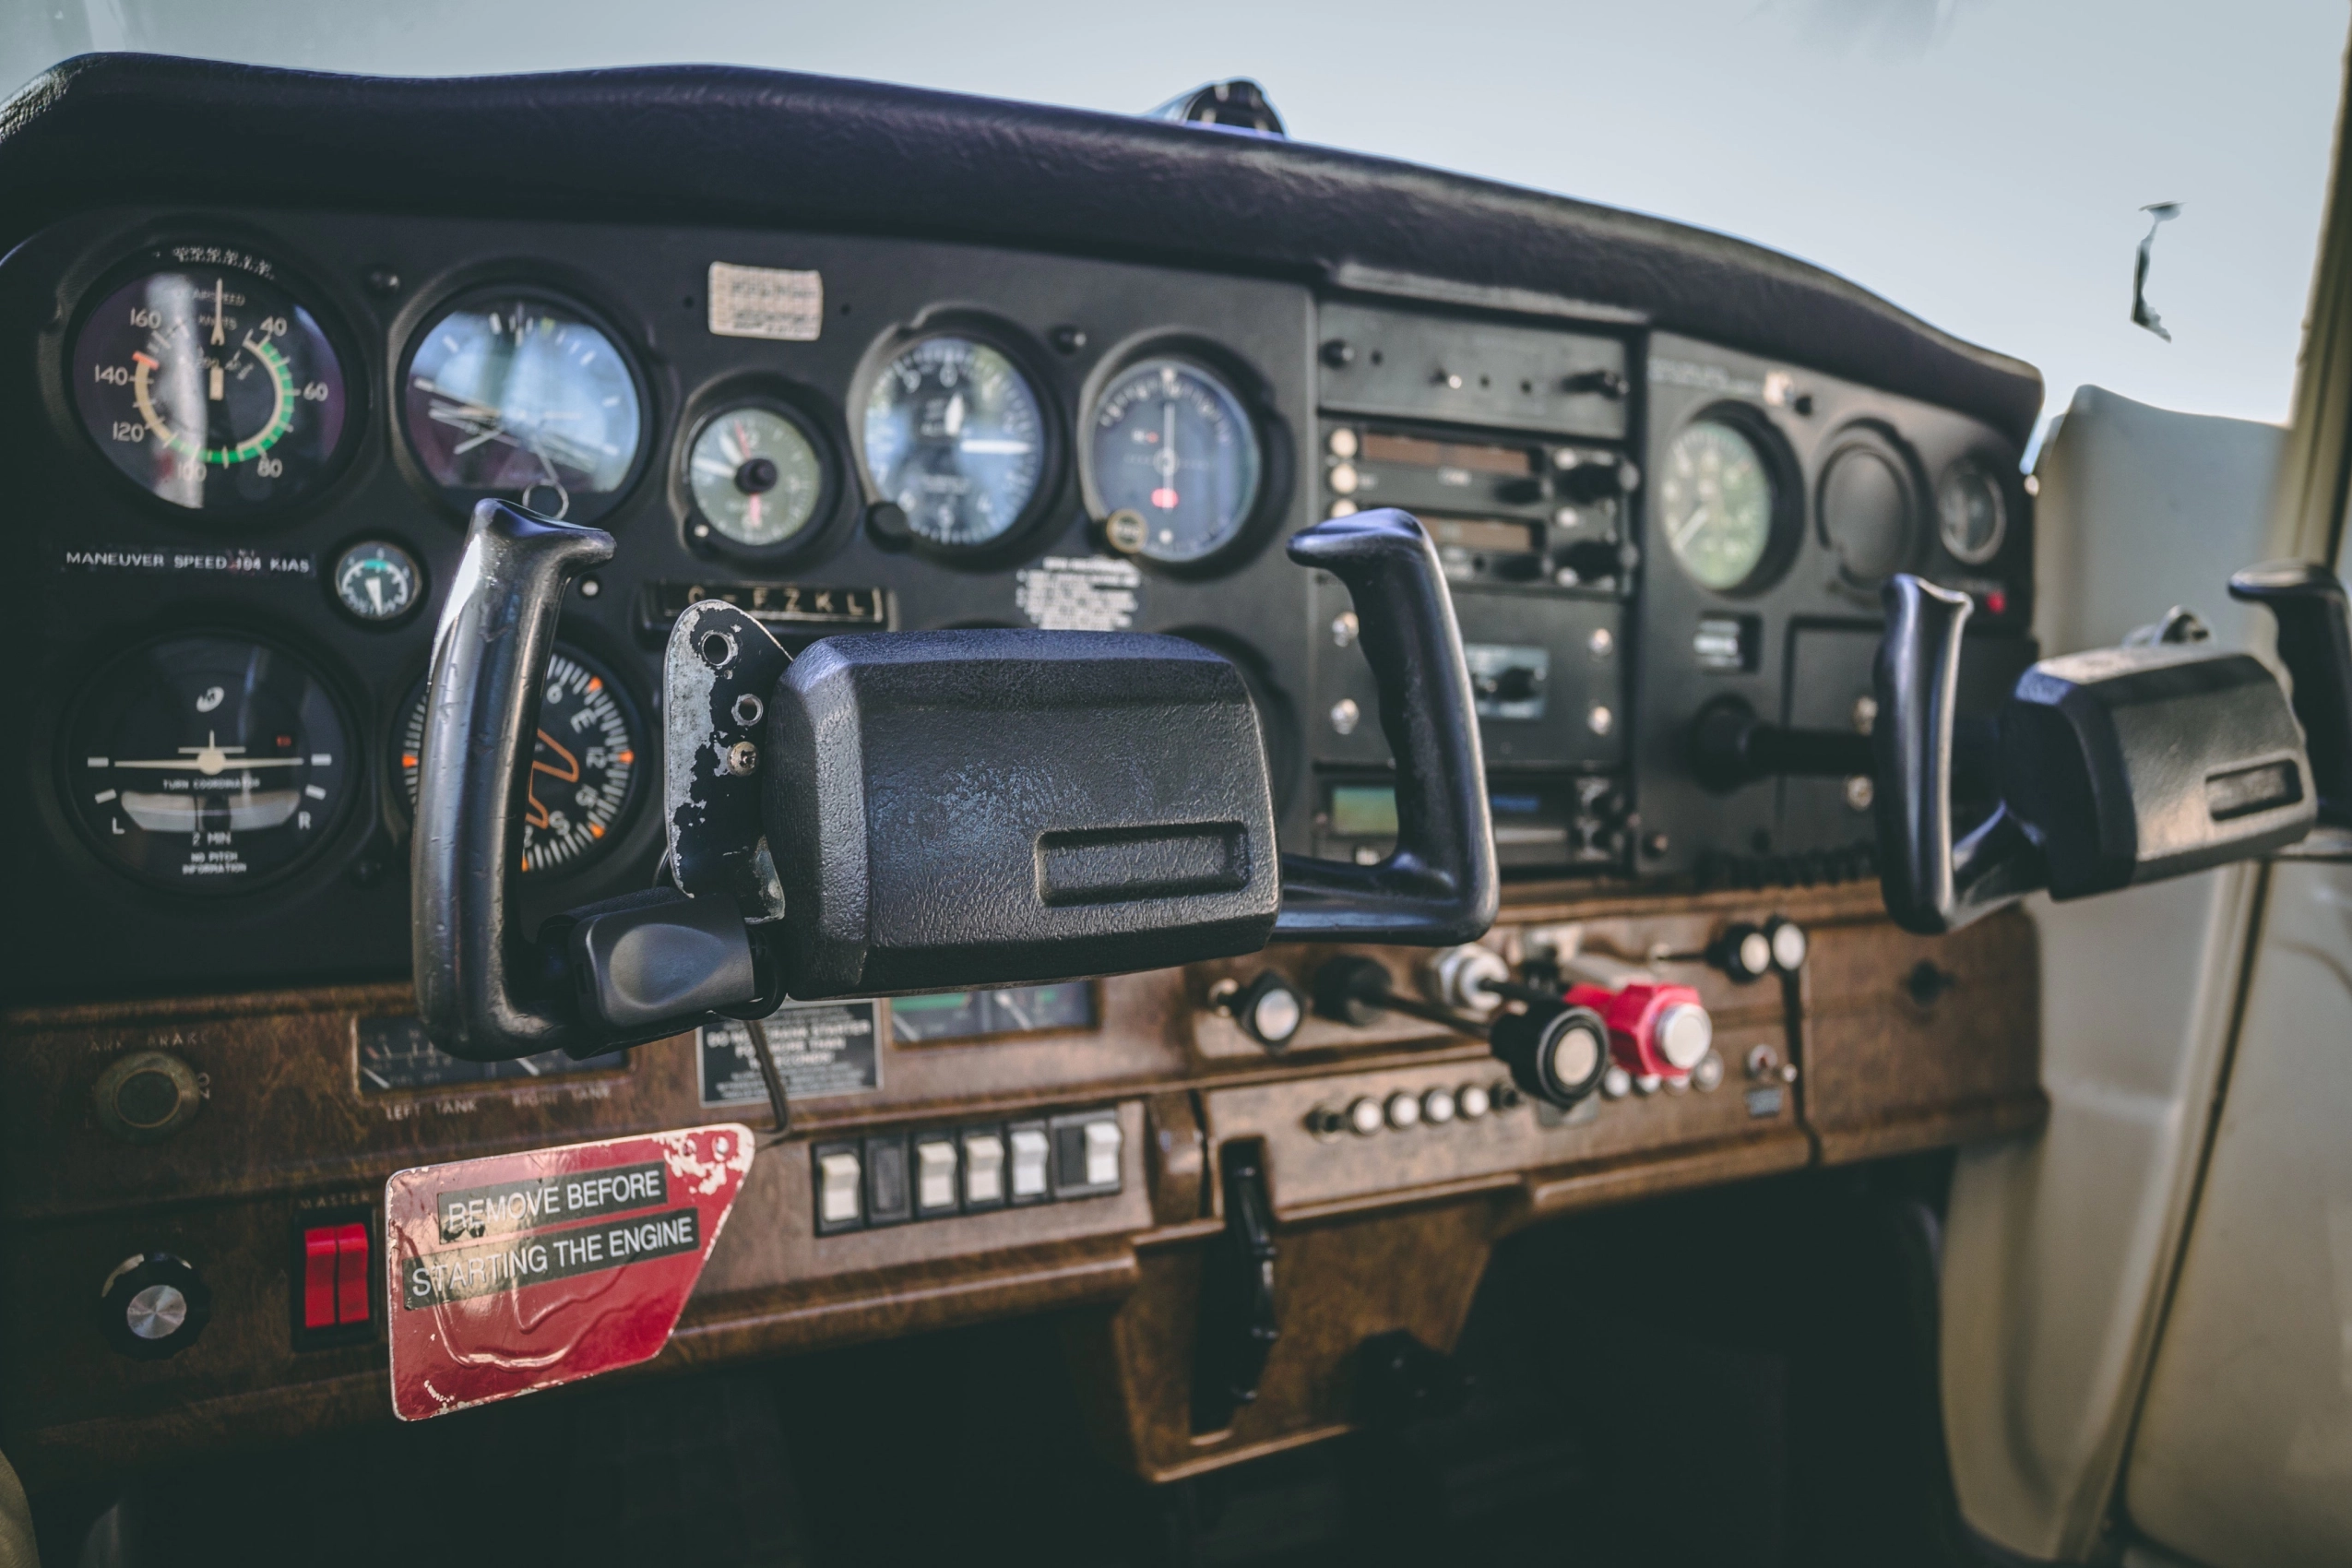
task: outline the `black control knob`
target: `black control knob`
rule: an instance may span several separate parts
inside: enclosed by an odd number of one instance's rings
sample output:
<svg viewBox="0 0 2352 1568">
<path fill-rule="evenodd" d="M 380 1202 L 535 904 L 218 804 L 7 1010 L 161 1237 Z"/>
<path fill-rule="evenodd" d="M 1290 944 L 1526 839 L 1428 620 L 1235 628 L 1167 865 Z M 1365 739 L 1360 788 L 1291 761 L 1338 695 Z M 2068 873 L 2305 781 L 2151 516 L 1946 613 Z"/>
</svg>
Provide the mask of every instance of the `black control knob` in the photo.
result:
<svg viewBox="0 0 2352 1568">
<path fill-rule="evenodd" d="M 1491 1043 L 1495 1055 L 1510 1068 L 1513 1081 L 1524 1092 L 1563 1109 L 1576 1104 L 1598 1089 L 1610 1062 L 1608 1025 L 1593 1008 L 1555 1003 L 1532 1004 L 1526 1012 L 1498 1016 L 1491 1026 Z"/>
<path fill-rule="evenodd" d="M 1617 462 L 1606 460 L 1586 460 L 1558 470 L 1554 479 L 1555 493 L 1564 501 L 1589 503 L 1621 494 L 1625 487 Z"/>
<path fill-rule="evenodd" d="M 1332 369 L 1343 369 L 1353 363 L 1356 357 L 1356 351 L 1351 344 L 1343 339 L 1334 339 L 1321 345 L 1320 357 L 1324 364 Z"/>
<path fill-rule="evenodd" d="M 100 1329 L 119 1353 L 141 1360 L 160 1360 L 180 1353 L 198 1339 L 210 1316 L 212 1293 L 192 1265 L 172 1254 L 159 1252 L 134 1255 L 118 1265 L 101 1286 Z"/>
<path fill-rule="evenodd" d="M 1305 1002 L 1298 991 L 1279 974 L 1268 969 L 1230 998 L 1225 1007 L 1242 1029 L 1269 1051 L 1277 1052 L 1286 1048 L 1301 1028 L 1305 1016 Z"/>
<path fill-rule="evenodd" d="M 1392 990 L 1387 970 L 1376 960 L 1358 956 L 1344 955 L 1325 962 L 1313 977 L 1313 1010 L 1317 1016 L 1355 1028 L 1369 1027 L 1388 1008 Z"/>
<path fill-rule="evenodd" d="M 1570 395 L 1595 395 L 1612 401 L 1621 399 L 1626 395 L 1627 384 L 1622 374 L 1613 370 L 1603 368 L 1574 373 L 1562 379 L 1561 390 Z"/>
<path fill-rule="evenodd" d="M 1733 922 L 1725 929 L 1705 950 L 1706 960 L 1737 983 L 1747 984 L 1761 979 L 1775 968 L 1772 941 L 1764 929 L 1751 922 Z"/>
</svg>

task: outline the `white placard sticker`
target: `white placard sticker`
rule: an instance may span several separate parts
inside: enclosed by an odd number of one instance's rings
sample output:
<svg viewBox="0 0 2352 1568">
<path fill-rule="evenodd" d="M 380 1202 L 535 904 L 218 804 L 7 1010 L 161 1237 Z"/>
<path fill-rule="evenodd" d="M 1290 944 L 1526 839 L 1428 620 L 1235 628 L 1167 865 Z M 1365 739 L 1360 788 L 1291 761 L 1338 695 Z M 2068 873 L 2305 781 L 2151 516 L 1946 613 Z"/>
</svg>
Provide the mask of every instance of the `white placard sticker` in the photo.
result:
<svg viewBox="0 0 2352 1568">
<path fill-rule="evenodd" d="M 708 328 L 712 335 L 788 341 L 814 341 L 820 336 L 824 314 L 822 274 L 816 271 L 762 267 L 715 262 L 709 265 L 707 279 Z"/>
<path fill-rule="evenodd" d="M 1102 556 L 1070 558 L 1050 556 L 1016 575 L 1016 603 L 1035 626 L 1051 630 L 1116 631 L 1130 628 L 1140 606 L 1143 576 L 1134 563 Z"/>
</svg>

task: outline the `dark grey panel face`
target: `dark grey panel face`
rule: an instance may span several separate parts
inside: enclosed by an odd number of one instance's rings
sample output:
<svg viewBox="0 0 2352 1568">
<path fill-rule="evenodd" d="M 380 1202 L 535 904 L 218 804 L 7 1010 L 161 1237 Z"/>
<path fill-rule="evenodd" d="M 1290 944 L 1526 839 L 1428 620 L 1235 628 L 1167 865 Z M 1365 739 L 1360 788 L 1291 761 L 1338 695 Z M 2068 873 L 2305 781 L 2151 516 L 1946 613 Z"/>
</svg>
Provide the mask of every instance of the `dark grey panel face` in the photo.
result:
<svg viewBox="0 0 2352 1568">
<path fill-rule="evenodd" d="M 1344 591 L 1284 559 L 1280 540 L 1319 517 L 1388 505 L 1422 516 L 1440 547 L 1473 676 L 1502 863 L 1515 876 L 1776 881 L 1868 874 L 1869 818 L 1846 779 L 1785 779 L 1711 794 L 1691 777 L 1686 735 L 1703 705 L 1734 697 L 1766 719 L 1826 729 L 1862 721 L 1883 574 L 1909 568 L 1977 595 L 1983 629 L 1969 689 L 1996 699 L 2030 647 L 2032 523 L 2012 445 L 1978 421 L 1805 370 L 1644 330 L 1632 314 L 1581 320 L 1313 291 L 1304 283 L 912 240 L 740 230 L 184 208 L 96 211 L 44 230 L 0 265 L 0 312 L 22 327 L 0 366 L 0 446 L 19 483 L 0 558 L 0 635 L 18 677 L 0 695 L 0 724 L 27 741 L 0 780 L 9 874 L 45 900 L 16 944 L 15 994 L 210 989 L 405 972 L 410 706 L 462 544 L 463 501 L 487 484 L 540 507 L 576 506 L 616 535 L 620 553 L 566 604 L 559 637 L 577 667 L 609 673 L 636 777 L 659 778 L 656 659 L 669 624 L 696 597 L 722 595 L 799 647 L 834 631 L 1028 625 L 1179 634 L 1233 660 L 1260 714 L 1287 849 L 1375 858 L 1395 833 L 1389 756 Z M 260 639 L 301 659 L 352 731 L 338 807 L 267 885 L 206 898 L 126 877 L 94 839 L 77 737 L 110 731 L 94 677 L 121 651 L 201 635 Z M 260 335 L 245 358 L 269 370 L 270 332 L 240 320 L 232 283 L 258 267 L 309 315 L 339 373 L 323 390 L 347 428 L 303 486 L 268 486 L 274 397 L 302 416 L 304 378 L 228 386 L 214 466 L 263 503 L 212 512 L 153 474 L 143 397 L 176 434 L 206 405 L 205 360 L 147 343 L 158 329 L 125 317 L 105 340 L 179 369 L 79 350 L 87 320 L 159 251 L 228 279 L 172 307 L 201 336 L 216 318 Z M 562 735 L 539 749 L 530 803 L 579 845 L 518 882 L 526 921 L 647 885 L 661 836 L 650 789 L 596 816 L 561 797 L 614 771 Z M 1169 491 L 1221 474 L 1233 499 L 1198 549 L 1154 551 L 1147 511 L 1194 498 L 1132 482 L 1109 505 L 1100 469 L 1167 428 L 1176 393 L 1138 404 L 1137 373 L 1171 365 L 1232 400 L 1177 429 L 1218 449 L 1169 465 Z M 351 561 L 398 563 L 398 573 L 342 580 Z M 80 374 L 112 375 L 103 399 L 76 398 Z M 881 502 L 903 505 L 914 526 L 873 526 Z"/>
<path fill-rule="evenodd" d="M 1691 718 L 1711 701 L 1738 698 L 1764 719 L 1800 727 L 1856 730 L 1866 724 L 1884 575 L 1903 569 L 1971 594 L 1978 603 L 1964 683 L 1990 711 L 2023 665 L 2032 612 L 2032 525 L 2013 446 L 1978 421 L 1793 366 L 1657 333 L 1648 341 L 1642 498 L 1641 673 L 1634 708 L 1635 773 L 1645 835 L 1665 835 L 1641 856 L 1644 873 L 1768 882 L 1857 874 L 1872 838 L 1867 782 L 1810 778 L 1765 780 L 1716 795 L 1693 778 L 1687 751 Z M 1966 489 L 1978 503 L 1945 519 L 1937 500 Z M 2001 517 L 1997 528 L 1985 517 L 1988 493 Z M 1761 519 L 1761 544 L 1741 533 Z"/>
<path fill-rule="evenodd" d="M 633 711 L 652 714 L 659 642 L 679 609 L 700 592 L 724 592 L 799 644 L 832 630 L 1041 624 L 1194 635 L 1240 663 L 1269 714 L 1289 840 L 1306 839 L 1303 757 L 1288 732 L 1306 689 L 1310 577 L 1277 545 L 1310 518 L 1297 456 L 1311 434 L 1311 297 L 1301 286 L 942 244 L 729 231 L 177 210 L 96 214 L 52 228 L 12 255 L 0 278 L 8 320 L 42 325 L 13 338 L 0 386 L 19 525 L 0 546 L 13 680 L 0 702 L 8 733 L 37 737 L 1 782 L 18 884 L 53 890 L 10 982 L 60 994 L 136 983 L 184 989 L 404 970 L 408 958 L 407 806 L 398 757 L 403 719 L 463 542 L 463 511 L 419 457 L 504 451 L 483 472 L 552 476 L 528 502 L 552 510 L 561 480 L 588 469 L 601 399 L 630 391 L 639 402 L 641 451 L 600 465 L 631 477 L 594 505 L 620 553 L 565 605 L 561 638 L 615 675 Z M 196 901 L 118 874 L 68 820 L 75 775 L 59 752 L 100 654 L 175 630 L 247 630 L 287 640 L 351 714 L 363 757 L 332 837 L 262 895 Z M 143 246 L 189 239 L 258 254 L 291 279 L 339 345 L 357 436 L 331 481 L 259 517 L 196 516 L 128 482 L 65 394 L 78 311 Z M 1095 401 L 1125 366 L 1167 351 L 1212 368 L 1241 409 L 1263 458 L 1254 503 L 1233 539 L 1206 558 L 1169 567 L 1119 554 L 1085 507 L 1073 453 Z M 982 445 L 1035 440 L 1033 493 L 983 548 L 886 547 L 863 526 L 867 503 L 885 498 L 864 459 L 875 390 L 908 346 L 951 337 L 986 345 L 1023 376 L 1036 407 L 1028 427 L 983 432 Z M 815 507 L 781 543 L 747 548 L 707 523 L 688 468 L 696 438 L 733 410 L 781 410 L 824 467 L 796 504 Z M 529 919 L 647 884 L 659 849 L 658 808 L 636 799 L 586 863 L 525 878 Z M 393 544 L 422 572 L 424 604 L 382 619 L 338 607 L 331 568 L 360 541 Z M 536 356 L 497 339 L 506 299 L 558 303 L 598 331 Z M 551 389 L 548 367 L 610 351 L 623 358 Z M 456 303 L 481 305 L 466 334 L 425 336 Z M 928 477 L 936 490 L 965 482 L 951 470 Z"/>
</svg>

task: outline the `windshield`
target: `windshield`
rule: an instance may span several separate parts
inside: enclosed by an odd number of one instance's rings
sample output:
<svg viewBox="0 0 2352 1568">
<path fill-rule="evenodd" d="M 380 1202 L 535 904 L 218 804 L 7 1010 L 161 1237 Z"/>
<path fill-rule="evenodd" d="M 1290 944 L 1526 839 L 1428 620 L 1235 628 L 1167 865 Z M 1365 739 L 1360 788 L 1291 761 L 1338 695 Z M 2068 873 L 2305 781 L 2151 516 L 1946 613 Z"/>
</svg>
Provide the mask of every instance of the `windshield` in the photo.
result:
<svg viewBox="0 0 2352 1568">
<path fill-rule="evenodd" d="M 1141 111 L 1205 80 L 1245 74 L 1262 82 L 1296 138 L 1443 167 L 1738 234 L 1839 272 L 1950 332 L 2031 361 L 2045 372 L 2051 414 L 2085 381 L 2172 409 L 2275 421 L 2286 418 L 2320 220 L 2346 24 L 2343 0 L 2282 0 L 2227 8 L 2136 0 L 1682 0 L 1651 6 L 1496 0 L 1306 7 L 1204 0 L 1179 9 L 1039 0 L 1005 6 L 886 0 L 840 6 L 716 0 L 425 0 L 374 6 L 303 0 L 0 0 L 14 18 L 0 39 L 9 81 L 88 50 L 137 50 L 373 75 L 470 75 L 676 62 L 717 62 L 847 76 L 1113 112 Z M 2132 266 L 2152 203 L 2181 204 L 2156 244 L 2146 292 L 2171 340 L 2131 322 Z"/>
</svg>

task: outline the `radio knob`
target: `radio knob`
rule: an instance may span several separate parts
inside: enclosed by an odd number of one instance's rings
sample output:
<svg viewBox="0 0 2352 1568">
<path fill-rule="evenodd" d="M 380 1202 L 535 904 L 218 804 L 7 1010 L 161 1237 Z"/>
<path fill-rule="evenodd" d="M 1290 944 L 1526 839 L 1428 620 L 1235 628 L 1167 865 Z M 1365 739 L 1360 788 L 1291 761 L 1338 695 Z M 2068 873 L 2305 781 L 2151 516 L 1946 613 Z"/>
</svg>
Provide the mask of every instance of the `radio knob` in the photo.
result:
<svg viewBox="0 0 2352 1568">
<path fill-rule="evenodd" d="M 1361 1137 L 1377 1134 L 1385 1123 L 1385 1116 L 1380 1102 L 1369 1097 L 1361 1097 L 1350 1103 L 1346 1113 L 1348 1129 Z"/>
<path fill-rule="evenodd" d="M 1384 1115 L 1388 1125 L 1400 1131 L 1408 1129 L 1418 1124 L 1421 1121 L 1422 1108 L 1419 1098 L 1408 1092 L 1400 1090 L 1389 1096 L 1384 1105 Z"/>
<path fill-rule="evenodd" d="M 154 1360 L 172 1357 L 195 1343 L 210 1319 L 211 1291 L 192 1265 L 171 1253 L 150 1253 L 128 1257 L 108 1276 L 101 1289 L 101 1330 L 119 1353 L 137 1360 Z"/>
</svg>

